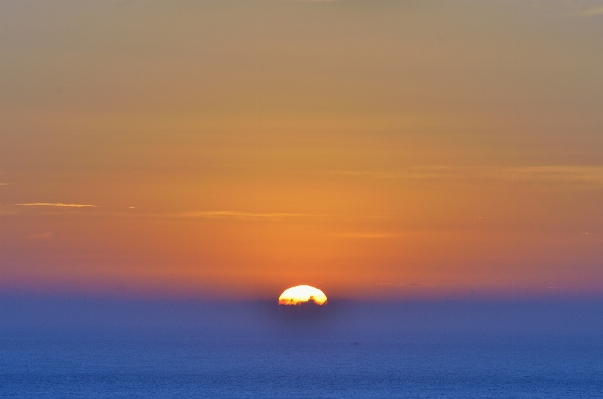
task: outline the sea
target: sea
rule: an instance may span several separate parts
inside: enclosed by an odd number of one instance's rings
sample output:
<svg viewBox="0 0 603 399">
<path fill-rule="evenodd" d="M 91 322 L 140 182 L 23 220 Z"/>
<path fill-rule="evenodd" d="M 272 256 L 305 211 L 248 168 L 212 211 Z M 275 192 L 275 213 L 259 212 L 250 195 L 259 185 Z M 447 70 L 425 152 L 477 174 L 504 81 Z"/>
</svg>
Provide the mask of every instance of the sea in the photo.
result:
<svg viewBox="0 0 603 399">
<path fill-rule="evenodd" d="M 0 398 L 377 398 L 603 398 L 603 301 L 452 301 L 381 303 L 333 301 L 324 307 L 279 307 L 272 302 L 223 302 L 65 298 L 0 297 Z"/>
</svg>

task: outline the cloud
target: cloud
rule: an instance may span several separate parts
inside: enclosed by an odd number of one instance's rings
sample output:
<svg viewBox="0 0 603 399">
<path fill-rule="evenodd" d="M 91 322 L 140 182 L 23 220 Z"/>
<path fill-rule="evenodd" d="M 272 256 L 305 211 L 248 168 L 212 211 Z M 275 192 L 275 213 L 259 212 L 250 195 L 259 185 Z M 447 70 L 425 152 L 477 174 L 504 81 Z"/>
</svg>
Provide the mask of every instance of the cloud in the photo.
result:
<svg viewBox="0 0 603 399">
<path fill-rule="evenodd" d="M 435 286 L 435 284 L 429 283 L 376 283 L 376 285 L 384 285 L 402 287 L 414 286 L 423 287 L 431 287 Z"/>
<path fill-rule="evenodd" d="M 96 205 L 84 204 L 77 204 L 55 203 L 23 203 L 21 204 L 16 204 L 14 205 L 21 206 L 37 206 L 58 207 L 70 207 L 77 208 L 92 207 L 96 208 L 97 206 Z"/>
<path fill-rule="evenodd" d="M 292 213 L 253 213 L 249 212 L 229 211 L 204 211 L 200 212 L 190 212 L 183 215 L 189 217 L 212 218 L 232 218 L 245 219 L 268 218 L 281 218 L 292 217 L 315 216 L 315 215 Z"/>
<path fill-rule="evenodd" d="M 595 16 L 603 15 L 603 7 L 598 7 L 590 9 L 577 13 L 578 16 L 584 16 L 588 17 Z"/>
<path fill-rule="evenodd" d="M 509 177 L 513 177 L 517 179 L 524 180 L 542 182 L 559 182 L 589 184 L 603 184 L 603 166 L 535 166 L 533 167 L 520 167 L 510 168 L 504 171 Z"/>
<path fill-rule="evenodd" d="M 0 186 L 7 186 L 13 184 L 11 183 L 6 183 L 0 182 Z"/>
<path fill-rule="evenodd" d="M 343 233 L 341 234 L 335 234 L 333 235 L 337 237 L 356 238 L 393 238 L 402 236 L 400 234 L 382 233 Z"/>
<path fill-rule="evenodd" d="M 377 179 L 415 179 L 440 178 L 449 175 L 459 168 L 444 166 L 429 166 L 427 167 L 421 167 L 411 168 L 401 172 L 383 171 L 350 170 L 333 170 L 326 173 L 329 175 L 338 176 L 359 177 L 363 177 Z"/>
<path fill-rule="evenodd" d="M 547 166 L 503 167 L 491 167 L 469 166 L 465 167 L 447 166 L 430 166 L 410 168 L 400 172 L 384 171 L 350 170 L 336 170 L 327 172 L 328 175 L 359 178 L 376 179 L 416 180 L 435 179 L 513 179 L 518 182 L 558 182 L 586 184 L 603 184 L 603 166 L 559 165 Z"/>
<path fill-rule="evenodd" d="M 52 239 L 54 234 L 51 232 L 42 232 L 44 233 L 33 234 L 29 236 L 28 235 L 28 239 L 48 240 Z"/>
</svg>

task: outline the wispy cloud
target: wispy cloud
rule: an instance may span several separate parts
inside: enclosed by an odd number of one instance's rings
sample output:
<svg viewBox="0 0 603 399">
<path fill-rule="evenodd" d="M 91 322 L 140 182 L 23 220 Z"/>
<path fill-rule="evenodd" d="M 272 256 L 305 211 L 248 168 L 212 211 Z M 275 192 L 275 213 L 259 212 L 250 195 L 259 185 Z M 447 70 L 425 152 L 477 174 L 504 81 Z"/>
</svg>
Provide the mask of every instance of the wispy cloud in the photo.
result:
<svg viewBox="0 0 603 399">
<path fill-rule="evenodd" d="M 388 238 L 393 238 L 402 236 L 400 234 L 386 233 L 341 233 L 339 234 L 334 234 L 331 236 L 350 238 L 365 238 L 369 239 Z"/>
<path fill-rule="evenodd" d="M 29 236 L 28 235 L 28 239 L 33 240 L 49 240 L 53 238 L 54 234 L 51 232 L 42 232 L 44 233 L 33 234 Z"/>
<path fill-rule="evenodd" d="M 33 206 L 54 207 L 65 207 L 80 208 L 91 207 L 96 208 L 97 206 L 96 205 L 84 204 L 78 204 L 56 203 L 22 203 L 20 204 L 15 204 L 13 205 L 22 206 Z"/>
<path fill-rule="evenodd" d="M 578 16 L 586 16 L 584 17 L 598 16 L 603 15 L 603 6 L 599 7 L 598 7 L 590 9 L 577 13 Z"/>
<path fill-rule="evenodd" d="M 376 285 L 396 286 L 397 287 L 431 287 L 435 286 L 435 284 L 429 283 L 376 283 Z"/>
<path fill-rule="evenodd" d="M 377 179 L 418 180 L 435 179 L 514 179 L 519 182 L 557 182 L 589 184 L 603 184 L 603 166 L 554 165 L 549 166 L 500 167 L 458 166 L 431 166 L 411 168 L 398 172 L 388 171 L 344 170 L 336 170 L 327 172 L 328 175 L 356 178 Z"/>
<path fill-rule="evenodd" d="M 233 211 L 223 210 L 221 211 L 212 211 L 190 212 L 182 214 L 182 216 L 190 217 L 209 218 L 235 218 L 242 219 L 271 218 L 303 217 L 306 216 L 317 216 L 315 215 L 304 214 L 296 213 L 257 213 L 247 212 Z"/>
<path fill-rule="evenodd" d="M 434 166 L 432 167 L 420 167 L 412 168 L 402 171 L 378 171 L 356 170 L 333 170 L 326 173 L 329 175 L 347 177 L 354 177 L 380 179 L 416 179 L 439 178 L 449 175 L 455 171 L 458 171 L 458 168 L 445 166 Z"/>
<path fill-rule="evenodd" d="M 594 184 L 603 184 L 603 166 L 535 166 L 531 167 L 518 167 L 506 169 L 502 172 L 510 176 L 523 180 L 546 182 L 562 182 L 571 183 Z"/>
</svg>

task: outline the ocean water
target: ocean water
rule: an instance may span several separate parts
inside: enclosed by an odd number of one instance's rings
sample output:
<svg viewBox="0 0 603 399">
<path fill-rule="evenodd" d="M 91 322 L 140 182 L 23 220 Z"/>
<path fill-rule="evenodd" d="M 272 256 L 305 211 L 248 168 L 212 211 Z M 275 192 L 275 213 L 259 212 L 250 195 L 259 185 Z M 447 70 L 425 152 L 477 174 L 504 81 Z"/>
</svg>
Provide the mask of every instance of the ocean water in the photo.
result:
<svg viewBox="0 0 603 399">
<path fill-rule="evenodd" d="M 5 300 L 2 304 L 0 339 L 0 398 L 603 398 L 603 336 L 600 305 L 542 305 L 409 304 L 386 306 L 341 306 L 338 312 L 309 311 L 303 314 L 285 313 L 263 304 L 200 305 L 195 303 L 175 304 L 71 303 L 22 302 Z"/>
</svg>

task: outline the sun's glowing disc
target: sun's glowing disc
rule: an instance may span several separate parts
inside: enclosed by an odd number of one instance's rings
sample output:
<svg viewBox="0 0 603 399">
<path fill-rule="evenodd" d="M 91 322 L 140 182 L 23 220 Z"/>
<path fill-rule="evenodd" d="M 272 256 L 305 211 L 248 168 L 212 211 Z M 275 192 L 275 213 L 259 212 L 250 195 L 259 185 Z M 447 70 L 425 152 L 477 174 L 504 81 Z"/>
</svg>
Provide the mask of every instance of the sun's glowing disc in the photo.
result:
<svg viewBox="0 0 603 399">
<path fill-rule="evenodd" d="M 278 303 L 280 305 L 298 305 L 305 302 L 312 301 L 319 305 L 324 305 L 327 301 L 327 297 L 321 290 L 311 286 L 305 285 L 301 285 L 289 288 L 282 293 L 279 298 Z"/>
</svg>

